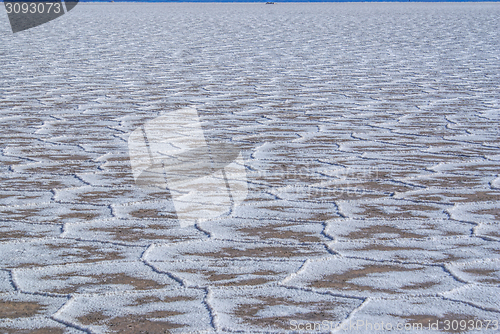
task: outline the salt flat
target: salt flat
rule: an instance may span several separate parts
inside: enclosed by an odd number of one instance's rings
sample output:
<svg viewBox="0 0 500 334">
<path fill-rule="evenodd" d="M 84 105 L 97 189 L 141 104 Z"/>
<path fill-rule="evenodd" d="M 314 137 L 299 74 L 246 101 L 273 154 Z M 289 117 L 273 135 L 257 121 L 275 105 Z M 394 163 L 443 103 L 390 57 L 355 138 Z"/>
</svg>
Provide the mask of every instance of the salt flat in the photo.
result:
<svg viewBox="0 0 500 334">
<path fill-rule="evenodd" d="M 423 325 L 423 330 L 411 329 L 414 333 L 436 333 L 429 325 L 439 321 L 440 331 L 455 332 L 497 332 L 500 315 L 500 19 L 499 3 L 369 3 L 187 4 L 84 3 L 55 21 L 13 35 L 4 14 L 0 24 L 0 333 L 292 333 L 321 322 L 314 332 L 374 333 L 370 326 Z M 242 152 L 249 195 L 228 214 L 180 227 L 169 190 L 135 185 L 127 143 L 132 132 L 157 117 L 187 107 L 197 109 L 206 140 L 235 144 Z"/>
</svg>

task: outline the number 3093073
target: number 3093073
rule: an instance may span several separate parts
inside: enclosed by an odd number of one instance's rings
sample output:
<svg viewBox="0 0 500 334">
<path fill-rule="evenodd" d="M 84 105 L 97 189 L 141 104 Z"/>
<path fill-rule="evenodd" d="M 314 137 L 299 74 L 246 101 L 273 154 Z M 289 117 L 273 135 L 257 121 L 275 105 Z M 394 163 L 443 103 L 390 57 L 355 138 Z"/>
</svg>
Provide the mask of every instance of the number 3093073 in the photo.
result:
<svg viewBox="0 0 500 334">
<path fill-rule="evenodd" d="M 50 13 L 55 13 L 57 14 L 61 12 L 61 3 L 29 3 L 24 2 L 24 3 L 5 3 L 6 9 L 8 14 L 14 13 L 17 14 L 22 13 L 24 14 L 29 13 L 34 14 L 39 13 L 37 14 Z"/>
</svg>

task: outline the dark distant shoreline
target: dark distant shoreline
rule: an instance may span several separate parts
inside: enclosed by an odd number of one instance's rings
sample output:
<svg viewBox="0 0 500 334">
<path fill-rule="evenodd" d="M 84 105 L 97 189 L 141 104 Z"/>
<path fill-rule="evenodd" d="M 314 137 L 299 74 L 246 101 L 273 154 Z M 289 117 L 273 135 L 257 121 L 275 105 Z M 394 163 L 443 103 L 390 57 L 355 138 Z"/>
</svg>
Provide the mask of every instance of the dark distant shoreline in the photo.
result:
<svg viewBox="0 0 500 334">
<path fill-rule="evenodd" d="M 272 1 L 276 4 L 285 3 L 349 3 L 368 2 L 381 3 L 385 2 L 404 3 L 408 2 L 431 3 L 476 3 L 487 2 L 489 3 L 500 2 L 500 0 L 409 0 L 357 0 L 283 0 L 279 0 L 277 1 Z M 108 0 L 79 0 L 79 2 L 94 3 L 126 2 L 137 3 L 213 3 L 261 3 L 265 4 L 267 0 L 116 0 L 112 1 Z M 37 0 L 40 1 L 44 0 Z"/>
<path fill-rule="evenodd" d="M 405 3 L 409 2 L 428 3 L 498 3 L 500 0 L 405 0 L 332 0 L 279 0 L 273 2 L 274 4 L 287 3 L 373 3 Z M 266 0 L 113 0 L 115 1 L 107 0 L 80 0 L 77 2 L 94 3 L 109 3 L 116 2 L 139 3 L 261 3 L 266 4 Z M 49 1 L 51 0 L 24 0 L 27 2 L 38 2 Z M 10 0 L 13 1 L 23 1 L 21 0 Z M 4 0 L 0 0 L 0 2 L 4 2 Z"/>
</svg>

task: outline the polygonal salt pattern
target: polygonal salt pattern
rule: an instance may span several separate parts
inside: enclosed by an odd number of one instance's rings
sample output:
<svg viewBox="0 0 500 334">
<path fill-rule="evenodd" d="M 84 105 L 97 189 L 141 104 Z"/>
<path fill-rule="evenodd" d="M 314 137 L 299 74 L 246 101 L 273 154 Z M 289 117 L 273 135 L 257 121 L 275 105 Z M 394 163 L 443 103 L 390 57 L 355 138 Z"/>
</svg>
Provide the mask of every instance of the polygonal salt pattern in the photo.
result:
<svg viewBox="0 0 500 334">
<path fill-rule="evenodd" d="M 353 325 L 389 323 L 411 326 L 408 332 L 437 333 L 430 325 L 438 321 L 440 331 L 460 333 L 460 328 L 446 331 L 445 322 L 484 324 L 481 331 L 468 328 L 461 332 L 497 332 L 487 320 L 499 320 L 499 275 L 500 105 L 498 101 L 500 9 L 496 3 L 407 3 L 281 3 L 276 5 L 250 4 L 79 4 L 69 15 L 13 36 L 6 20 L 0 21 L 2 75 L 0 85 L 0 333 L 220 333 L 375 332 L 379 329 Z M 132 132 L 157 118 L 186 108 L 198 111 L 197 137 L 203 132 L 205 143 L 229 143 L 240 150 L 249 190 L 245 200 L 229 210 L 206 211 L 205 199 L 182 197 L 182 188 L 136 187 L 128 144 Z M 179 219 L 187 216 L 200 218 L 182 226 Z"/>
<path fill-rule="evenodd" d="M 126 245 L 147 246 L 153 243 L 171 243 L 208 238 L 206 234 L 193 226 L 181 228 L 176 220 L 172 219 L 136 219 L 132 220 L 124 219 L 109 219 L 111 220 L 95 221 L 86 223 L 74 224 L 65 224 L 64 237 L 69 238 L 107 242 Z"/>
<path fill-rule="evenodd" d="M 308 261 L 301 270 L 281 282 L 287 286 L 312 289 L 316 291 L 327 291 L 337 295 L 378 298 L 387 297 L 391 298 L 396 295 L 434 295 L 441 292 L 448 291 L 463 285 L 447 273 L 443 267 L 414 264 L 405 264 L 386 261 L 381 261 L 335 257 L 321 260 Z"/>
<path fill-rule="evenodd" d="M 170 219 L 177 220 L 177 216 L 174 204 L 169 194 L 165 192 L 165 196 L 156 200 L 144 202 L 136 201 L 112 204 L 110 206 L 113 212 L 113 216 L 120 219 L 132 220 L 137 219 L 163 219 L 168 220 Z"/>
<path fill-rule="evenodd" d="M 94 263 L 78 264 L 62 266 L 46 266 L 42 268 L 30 269 L 22 269 L 14 270 L 13 274 L 16 279 L 17 287 L 23 291 L 34 293 L 36 292 L 58 294 L 75 294 L 116 293 L 141 290 L 147 290 L 160 289 L 168 287 L 177 287 L 179 283 L 165 275 L 154 271 L 142 262 L 137 261 L 135 262 L 104 261 Z"/>
<path fill-rule="evenodd" d="M 325 233 L 338 241 L 349 242 L 365 242 L 370 241 L 374 242 L 381 241 L 423 240 L 431 238 L 459 236 L 469 236 L 472 231 L 473 225 L 465 223 L 443 219 L 381 219 L 376 218 L 372 219 L 334 219 L 326 222 L 326 226 Z"/>
<path fill-rule="evenodd" d="M 76 187 L 85 185 L 76 175 L 58 175 L 55 178 L 54 175 L 48 174 L 45 175 L 36 173 L 37 174 L 30 174 L 9 172 L 0 174 L 0 181 L 4 187 L 4 190 L 13 191 L 11 192 L 18 191 L 25 193 L 30 191 L 38 192 L 49 191 L 53 189 L 59 189 Z"/>
<path fill-rule="evenodd" d="M 494 161 L 491 161 L 484 159 L 480 160 L 476 160 L 462 163 L 441 163 L 431 168 L 433 170 L 437 172 L 448 172 L 453 171 L 453 173 L 469 175 L 481 175 L 494 176 L 498 175 L 499 168 L 498 167 L 498 162 Z"/>
<path fill-rule="evenodd" d="M 346 329 L 358 333 L 372 333 L 376 331 L 384 331 L 393 330 L 415 332 L 421 333 L 452 332 L 483 333 L 496 333 L 499 329 L 493 324 L 498 318 L 498 312 L 471 305 L 468 303 L 441 297 L 411 297 L 413 298 L 387 299 L 383 300 L 375 299 L 369 301 L 352 316 L 341 325 L 342 330 Z M 488 323 L 489 328 L 485 328 Z"/>
<path fill-rule="evenodd" d="M 414 201 L 402 199 L 398 199 L 385 197 L 378 199 L 369 199 L 338 201 L 339 211 L 345 216 L 351 218 L 365 218 L 365 219 L 381 217 L 385 217 L 389 219 L 410 218 L 418 218 L 441 219 L 448 218 L 445 211 L 451 204 L 431 202 Z"/>
<path fill-rule="evenodd" d="M 53 318 L 93 333 L 135 333 L 140 332 L 165 333 L 187 333 L 195 331 L 208 331 L 212 329 L 209 311 L 204 300 L 205 291 L 197 289 L 165 289 L 142 292 L 121 294 L 99 295 L 83 295 L 72 298 L 68 303 L 55 314 Z"/>
<path fill-rule="evenodd" d="M 51 318 L 51 316 L 55 313 L 67 302 L 68 298 L 62 297 L 54 297 L 35 295 L 31 295 L 16 293 L 2 293 L 0 297 L 0 332 L 5 333 L 83 333 L 83 332 Z"/>
<path fill-rule="evenodd" d="M 417 175 L 403 179 L 403 181 L 417 185 L 416 186 L 440 189 L 466 189 L 478 187 L 488 188 L 488 183 L 492 180 L 491 176 L 471 175 L 465 175 L 450 173 L 430 173 L 426 175 Z"/>
<path fill-rule="evenodd" d="M 0 207 L 0 219 L 17 220 L 23 222 L 53 224 L 59 224 L 91 221 L 95 219 L 104 219 L 112 217 L 111 210 L 108 206 L 102 205 L 93 205 L 74 203 L 43 202 L 39 203 L 24 205 L 11 205 Z"/>
<path fill-rule="evenodd" d="M 2 324 L 0 324 L 0 329 L 2 333 L 9 334 L 43 334 L 47 333 L 62 334 L 82 334 L 86 332 L 77 328 L 73 328 L 69 325 L 64 323 L 55 321 L 47 317 L 47 318 L 38 317 L 34 319 L 20 317 L 22 321 L 13 321 Z"/>
<path fill-rule="evenodd" d="M 397 193 L 393 198 L 403 198 L 415 201 L 444 203 L 448 204 L 459 203 L 495 201 L 500 197 L 500 190 L 494 189 L 485 189 L 485 187 L 480 188 L 452 189 L 427 189 L 423 190 L 409 191 L 402 193 Z"/>
<path fill-rule="evenodd" d="M 148 249 L 144 255 L 145 260 L 152 262 L 170 260 L 181 260 L 187 257 L 193 260 L 208 260 L 212 258 L 221 259 L 281 259 L 304 260 L 315 257 L 321 257 L 330 254 L 326 246 L 321 243 L 292 243 L 236 241 L 230 240 L 217 240 L 211 238 L 207 240 L 165 245 L 154 245 Z"/>
<path fill-rule="evenodd" d="M 43 142 L 38 144 L 34 143 L 28 146 L 11 145 L 3 150 L 3 154 L 7 156 L 22 157 L 29 160 L 41 162 L 62 161 L 74 160 L 83 161 L 93 160 L 99 157 L 99 154 L 90 154 L 79 147 L 75 147 L 70 151 L 66 145 L 58 145 L 48 142 Z"/>
<path fill-rule="evenodd" d="M 500 301 L 498 298 L 498 294 L 500 293 L 500 289 L 498 286 L 487 284 L 489 285 L 469 285 L 447 292 L 442 295 L 450 299 L 462 301 L 468 303 L 475 305 L 479 308 L 496 312 L 500 312 Z"/>
<path fill-rule="evenodd" d="M 79 241 L 67 238 L 48 238 L 39 240 L 27 241 L 19 240 L 0 243 L 0 251 L 2 255 L 0 259 L 0 265 L 3 268 L 24 268 L 39 267 L 51 265 L 62 265 L 74 263 L 93 263 L 102 261 L 121 260 L 138 260 L 146 248 L 137 246 L 124 246 L 119 244 L 107 243 L 102 243 L 90 241 Z"/>
<path fill-rule="evenodd" d="M 454 263 L 449 266 L 450 270 L 458 277 L 463 281 L 477 283 L 493 285 L 498 285 L 498 281 L 500 280 L 500 259 L 496 258 L 483 258 L 475 261 Z"/>
<path fill-rule="evenodd" d="M 83 186 L 85 187 L 71 188 L 56 191 L 54 198 L 57 201 L 81 203 L 85 203 L 91 205 L 98 205 L 102 206 L 114 204 L 120 204 L 134 202 L 142 202 L 154 200 L 159 200 L 169 196 L 169 193 L 160 189 L 143 189 L 133 186 L 123 187 L 115 186 L 111 187 L 91 186 Z"/>
<path fill-rule="evenodd" d="M 320 322 L 326 319 L 338 324 L 362 303 L 362 299 L 335 296 L 296 289 L 289 289 L 282 287 L 263 287 L 253 289 L 249 288 L 243 289 L 213 289 L 210 302 L 218 312 L 216 320 L 216 327 L 222 331 L 242 331 L 256 333 L 278 333 L 292 329 L 293 321 L 315 321 Z"/>
<path fill-rule="evenodd" d="M 25 242 L 31 239 L 40 239 L 50 237 L 55 237 L 59 236 L 62 232 L 61 225 L 51 224 L 37 224 L 23 223 L 11 221 L 2 221 L 0 224 L 0 242 L 5 242 L 10 241 L 17 240 Z"/>
<path fill-rule="evenodd" d="M 452 218 L 458 220 L 469 221 L 479 223 L 498 223 L 500 220 L 500 202 L 496 200 L 495 201 L 487 202 L 463 203 L 459 203 L 447 210 Z"/>
<path fill-rule="evenodd" d="M 84 159 L 79 161 L 77 160 L 70 160 L 66 161 L 62 160 L 55 162 L 51 160 L 47 162 L 32 162 L 11 166 L 11 168 L 14 172 L 26 174 L 38 173 L 45 174 L 65 175 L 67 176 L 74 175 L 78 173 L 82 173 L 91 172 L 99 168 L 100 164 L 90 160 Z"/>
<path fill-rule="evenodd" d="M 251 214 L 254 219 L 274 219 L 278 218 L 285 219 L 298 219 L 313 222 L 319 222 L 338 217 L 341 217 L 337 212 L 337 206 L 333 202 L 320 203 L 296 201 L 277 200 L 275 201 L 266 201 L 250 203 L 244 203 L 233 210 L 232 216 L 239 218 L 243 218 L 247 217 Z"/>
<path fill-rule="evenodd" d="M 77 173 L 78 178 L 85 184 L 93 186 L 111 187 L 115 186 L 119 186 L 132 185 L 134 181 L 132 176 L 131 170 L 127 170 L 119 171 L 121 170 L 113 171 L 108 171 L 110 170 L 102 171 L 100 170 L 95 172 L 89 173 Z M 126 157 L 128 161 L 128 154 Z"/>
<path fill-rule="evenodd" d="M 479 236 L 486 237 L 493 240 L 500 241 L 500 224 L 498 223 L 496 223 L 491 224 L 479 224 L 475 229 L 475 234 Z"/>
<path fill-rule="evenodd" d="M 170 261 L 166 260 L 163 262 L 158 261 L 149 263 L 160 272 L 169 273 L 180 280 L 185 286 L 202 287 L 218 286 L 233 287 L 248 287 L 270 285 L 276 285 L 280 280 L 284 279 L 289 275 L 299 270 L 302 266 L 304 261 L 286 258 L 286 259 L 243 260 L 239 259 L 231 259 L 187 261 Z"/>
<path fill-rule="evenodd" d="M 226 219 L 214 220 L 200 223 L 199 226 L 205 231 L 209 233 L 211 237 L 218 239 L 233 240 L 252 241 L 285 242 L 290 243 L 294 242 L 299 243 L 319 243 L 329 241 L 329 237 L 323 234 L 325 226 L 321 223 L 312 223 L 298 219 L 294 219 L 289 221 L 280 219 L 265 219 L 259 220 L 253 219 L 230 218 Z"/>
<path fill-rule="evenodd" d="M 23 191 L 0 191 L 0 206 L 7 206 L 11 205 L 20 206 L 47 202 L 51 200 L 53 196 L 53 193 L 49 191 L 29 191 L 31 192 Z"/>
<path fill-rule="evenodd" d="M 381 241 L 376 239 L 372 240 L 362 241 L 333 242 L 329 244 L 330 248 L 344 256 L 387 261 L 399 261 L 407 263 L 430 264 L 444 264 L 456 261 L 468 261 L 487 257 L 500 258 L 500 243 L 489 242 L 477 237 L 447 237 L 445 238 L 435 238 L 400 240 L 389 240 Z"/>
</svg>

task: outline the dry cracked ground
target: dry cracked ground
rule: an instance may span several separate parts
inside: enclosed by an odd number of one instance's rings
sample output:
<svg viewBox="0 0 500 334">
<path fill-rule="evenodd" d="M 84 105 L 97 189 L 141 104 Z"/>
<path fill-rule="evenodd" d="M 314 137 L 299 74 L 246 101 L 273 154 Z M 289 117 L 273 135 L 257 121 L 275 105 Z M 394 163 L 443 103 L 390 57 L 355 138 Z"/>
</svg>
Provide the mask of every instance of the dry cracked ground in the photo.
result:
<svg viewBox="0 0 500 334">
<path fill-rule="evenodd" d="M 500 92 L 500 7 L 497 3 L 467 4 L 217 4 L 79 4 L 71 13 L 34 29 L 12 35 L 6 19 L 0 23 L 0 154 L 0 333 L 295 333 L 316 323 L 323 325 L 307 332 L 374 333 L 366 324 L 424 325 L 414 333 L 435 333 L 433 323 L 443 332 L 496 332 L 500 315 Z M 246 200 L 228 215 L 180 228 L 168 190 L 135 186 L 126 143 L 131 132 L 156 116 L 187 106 L 197 108 L 207 140 L 224 141 L 238 146 L 244 155 L 249 191 Z"/>
</svg>

